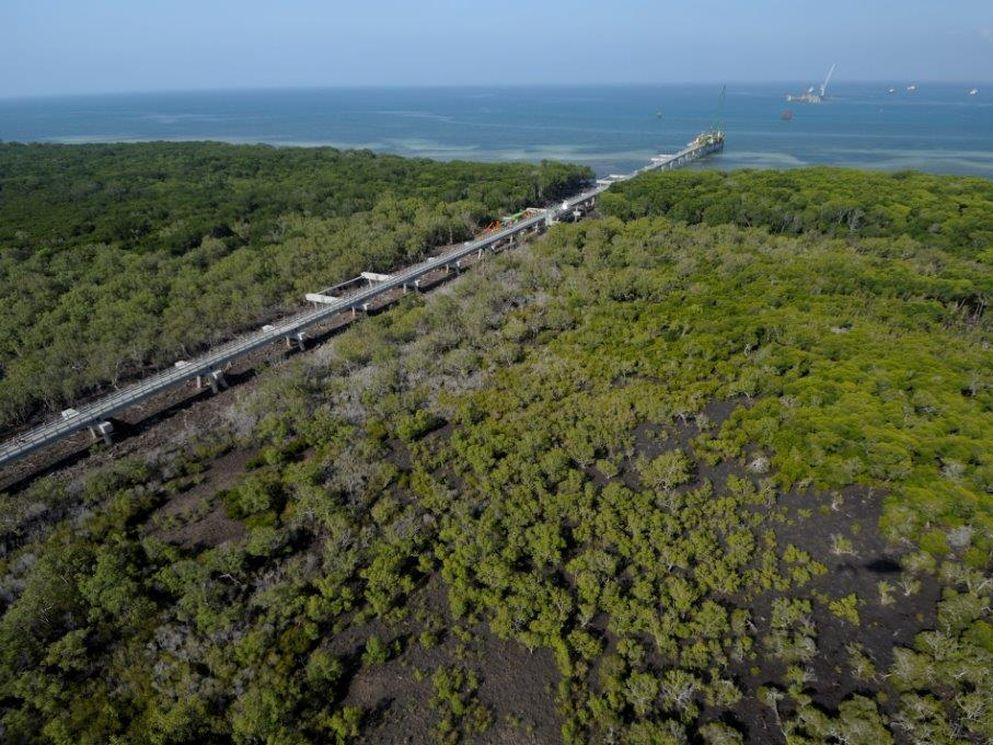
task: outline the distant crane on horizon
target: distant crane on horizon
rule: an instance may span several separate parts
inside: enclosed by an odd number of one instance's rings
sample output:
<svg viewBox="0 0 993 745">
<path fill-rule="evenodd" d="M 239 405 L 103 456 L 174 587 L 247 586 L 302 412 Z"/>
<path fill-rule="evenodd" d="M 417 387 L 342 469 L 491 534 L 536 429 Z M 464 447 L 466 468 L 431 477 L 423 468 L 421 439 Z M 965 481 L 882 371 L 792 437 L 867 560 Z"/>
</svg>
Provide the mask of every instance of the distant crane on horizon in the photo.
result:
<svg viewBox="0 0 993 745">
<path fill-rule="evenodd" d="M 792 102 L 814 104 L 821 104 L 827 96 L 827 88 L 832 78 L 836 68 L 836 64 L 833 64 L 830 69 L 824 81 L 821 85 L 818 92 L 813 85 L 806 92 L 798 95 L 788 94 L 786 98 L 787 102 Z"/>
</svg>

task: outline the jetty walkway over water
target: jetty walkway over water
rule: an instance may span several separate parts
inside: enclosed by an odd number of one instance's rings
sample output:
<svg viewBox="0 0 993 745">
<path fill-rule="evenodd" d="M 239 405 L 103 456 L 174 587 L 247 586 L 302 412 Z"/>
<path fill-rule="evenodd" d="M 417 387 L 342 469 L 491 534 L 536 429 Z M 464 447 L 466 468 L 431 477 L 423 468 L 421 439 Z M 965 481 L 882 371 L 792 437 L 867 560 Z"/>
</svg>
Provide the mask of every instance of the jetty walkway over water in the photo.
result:
<svg viewBox="0 0 993 745">
<path fill-rule="evenodd" d="M 596 198 L 613 184 L 653 170 L 673 170 L 724 149 L 724 133 L 718 130 L 703 133 L 676 154 L 657 156 L 646 166 L 632 173 L 598 180 L 596 185 L 552 207 L 532 211 L 532 215 L 504 229 L 474 241 L 467 242 L 438 256 L 389 275 L 366 272 L 361 276 L 369 285 L 340 297 L 326 291 L 306 295 L 315 307 L 219 346 L 192 360 L 178 362 L 174 366 L 80 407 L 64 411 L 60 418 L 26 431 L 0 446 L 0 467 L 85 429 L 89 429 L 95 438 L 101 437 L 109 443 L 113 432 L 113 416 L 160 393 L 195 380 L 198 387 L 208 385 L 216 392 L 225 385 L 224 370 L 232 362 L 270 344 L 281 342 L 302 347 L 306 344 L 306 331 L 342 312 L 368 311 L 373 300 L 394 290 L 419 289 L 421 279 L 432 272 L 461 270 L 463 259 L 510 246 L 519 240 L 541 232 L 556 222 L 581 218 L 595 206 Z M 354 280 L 337 287 L 354 284 Z"/>
</svg>

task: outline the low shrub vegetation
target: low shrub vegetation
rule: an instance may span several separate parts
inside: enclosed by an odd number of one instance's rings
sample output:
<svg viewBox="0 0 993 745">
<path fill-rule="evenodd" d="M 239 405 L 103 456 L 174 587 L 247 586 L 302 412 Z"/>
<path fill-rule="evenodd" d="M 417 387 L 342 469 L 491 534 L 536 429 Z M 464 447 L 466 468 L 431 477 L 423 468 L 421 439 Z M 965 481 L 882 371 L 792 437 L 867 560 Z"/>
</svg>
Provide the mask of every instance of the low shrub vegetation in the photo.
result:
<svg viewBox="0 0 993 745">
<path fill-rule="evenodd" d="M 408 298 L 390 312 L 363 321 L 325 346 L 260 375 L 226 414 L 226 426 L 189 434 L 189 441 L 69 479 L 55 474 L 0 502 L 0 722 L 8 742 L 318 742 L 493 739 L 644 743 L 981 743 L 993 740 L 993 384 L 986 299 L 993 288 L 993 256 L 987 251 L 990 185 L 976 180 L 815 170 L 786 173 L 670 174 L 643 177 L 609 194 L 599 218 L 557 227 L 532 246 L 492 257 L 439 294 Z M 221 473 L 232 454 L 244 456 L 237 474 Z"/>
</svg>

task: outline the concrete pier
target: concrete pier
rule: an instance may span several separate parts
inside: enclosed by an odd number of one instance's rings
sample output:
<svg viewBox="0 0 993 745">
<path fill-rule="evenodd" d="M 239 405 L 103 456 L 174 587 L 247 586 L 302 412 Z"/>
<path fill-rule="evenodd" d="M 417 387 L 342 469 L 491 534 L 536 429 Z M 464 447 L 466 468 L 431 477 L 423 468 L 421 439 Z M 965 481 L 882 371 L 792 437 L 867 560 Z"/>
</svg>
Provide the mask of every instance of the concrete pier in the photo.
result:
<svg viewBox="0 0 993 745">
<path fill-rule="evenodd" d="M 94 424 L 88 428 L 94 441 L 101 440 L 108 446 L 113 444 L 114 425 L 110 422 L 105 420 Z"/>
<path fill-rule="evenodd" d="M 219 369 L 209 372 L 205 377 L 206 381 L 215 395 L 222 390 L 227 388 L 228 384 L 223 371 Z"/>
<path fill-rule="evenodd" d="M 286 345 L 288 349 L 298 348 L 302 351 L 306 349 L 306 337 L 305 332 L 301 331 L 285 337 Z"/>
</svg>

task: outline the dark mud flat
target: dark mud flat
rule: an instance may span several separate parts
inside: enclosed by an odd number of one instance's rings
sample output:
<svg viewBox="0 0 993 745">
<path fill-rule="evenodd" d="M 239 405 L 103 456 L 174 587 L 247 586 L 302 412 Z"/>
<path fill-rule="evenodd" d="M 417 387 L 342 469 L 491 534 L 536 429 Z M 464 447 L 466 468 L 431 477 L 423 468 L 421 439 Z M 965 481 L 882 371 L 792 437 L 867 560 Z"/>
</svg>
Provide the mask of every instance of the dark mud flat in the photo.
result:
<svg viewBox="0 0 993 745">
<path fill-rule="evenodd" d="M 432 672 L 442 666 L 452 666 L 475 671 L 481 680 L 477 699 L 490 711 L 489 725 L 484 732 L 474 734 L 468 741 L 496 745 L 561 742 L 560 725 L 553 697 L 560 678 L 551 652 L 546 649 L 529 650 L 517 642 L 498 639 L 483 625 L 454 633 L 447 607 L 447 591 L 441 578 L 431 577 L 410 600 L 411 616 L 399 629 L 386 627 L 378 621 L 350 626 L 331 640 L 328 647 L 336 654 L 353 662 L 351 670 L 342 685 L 343 705 L 358 706 L 368 713 L 363 721 L 362 742 L 411 745 L 434 742 L 438 713 L 432 707 Z M 400 643 L 402 653 L 380 665 L 359 665 L 363 642 L 371 634 Z M 426 614 L 442 626 L 435 643 L 425 646 L 418 639 L 427 626 L 421 618 Z"/>
<path fill-rule="evenodd" d="M 888 694 L 883 700 L 897 702 L 900 695 L 884 680 L 873 683 L 855 678 L 848 663 L 851 650 L 859 647 L 880 671 L 891 665 L 895 646 L 912 646 L 916 634 L 936 627 L 941 585 L 932 575 L 912 575 L 923 582 L 915 592 L 907 593 L 901 589 L 901 581 L 912 576 L 902 569 L 900 561 L 905 550 L 887 543 L 878 530 L 884 495 L 867 489 L 849 488 L 839 495 L 820 493 L 812 489 L 795 490 L 779 495 L 775 532 L 782 545 L 792 544 L 805 551 L 827 566 L 827 572 L 812 579 L 804 588 L 804 595 L 816 598 L 836 598 L 853 594 L 859 599 L 861 623 L 857 628 L 832 613 L 825 602 L 813 602 L 811 617 L 816 628 L 817 654 L 808 666 L 810 678 L 804 691 L 822 711 L 837 716 L 839 704 L 850 696 L 877 687 Z M 786 742 L 770 707 L 750 697 L 736 708 L 737 724 L 747 728 L 750 743 Z M 735 672 L 752 692 L 782 680 L 787 666 L 770 656 L 761 656 L 755 663 L 739 665 Z M 749 606 L 760 637 L 768 632 L 775 594 L 764 594 Z M 833 536 L 843 536 L 851 541 L 851 554 L 838 555 L 833 548 Z M 879 582 L 886 581 L 894 587 L 891 602 L 880 602 Z M 780 711 L 781 718 L 791 712 L 788 705 Z"/>
<path fill-rule="evenodd" d="M 549 650 L 537 650 L 532 653 L 517 642 L 500 640 L 482 629 L 477 629 L 469 645 L 472 649 L 471 667 L 479 671 L 482 680 L 479 692 L 479 701 L 491 711 L 491 723 L 485 732 L 472 736 L 472 742 L 500 745 L 518 743 L 556 743 L 561 741 L 554 703 L 554 693 L 559 677 Z M 430 674 L 418 682 L 413 674 L 414 669 L 432 669 L 438 665 L 458 662 L 454 643 L 449 641 L 434 649 L 424 650 L 416 646 L 381 667 L 365 668 L 352 680 L 345 703 L 357 705 L 370 712 L 363 735 L 363 741 L 373 743 L 402 743 L 412 745 L 433 741 L 432 730 L 436 717 L 430 706 L 431 690 Z"/>
<path fill-rule="evenodd" d="M 870 490 L 849 488 L 826 503 L 825 494 L 795 491 L 786 494 L 780 503 L 790 516 L 801 510 L 814 508 L 814 516 L 798 518 L 776 528 L 779 538 L 809 552 L 829 567 L 827 573 L 813 579 L 808 587 L 811 594 L 822 593 L 834 598 L 854 593 L 863 603 L 860 607 L 861 625 L 856 630 L 832 614 L 820 602 L 814 605 L 814 617 L 818 630 L 819 655 L 814 661 L 815 677 L 814 700 L 832 711 L 848 695 L 859 690 L 864 684 L 837 670 L 829 661 L 845 659 L 848 646 L 860 644 L 879 668 L 886 668 L 892 663 L 894 646 L 911 646 L 918 632 L 937 627 L 936 609 L 941 590 L 940 583 L 931 575 L 922 575 L 920 589 L 908 593 L 902 585 L 911 575 L 901 568 L 901 559 L 907 550 L 887 543 L 878 530 L 884 494 Z M 852 543 L 851 553 L 838 554 L 832 545 L 833 536 L 846 536 Z M 880 601 L 880 581 L 893 585 L 890 601 L 884 603 Z"/>
<path fill-rule="evenodd" d="M 149 534 L 166 542 L 179 545 L 188 550 L 201 550 L 220 545 L 228 541 L 242 539 L 246 534 L 245 525 L 227 516 L 224 506 L 217 497 L 224 490 L 234 486 L 242 477 L 253 454 L 242 450 L 233 450 L 214 461 L 199 482 L 167 502 L 150 516 L 149 523 L 152 527 Z"/>
<path fill-rule="evenodd" d="M 812 598 L 811 620 L 816 628 L 817 654 L 806 667 L 809 679 L 804 691 L 823 712 L 837 716 L 839 704 L 851 696 L 876 688 L 885 693 L 883 709 L 893 714 L 900 694 L 884 679 L 872 682 L 856 679 L 848 662 L 853 648 L 863 652 L 879 671 L 891 666 L 894 646 L 911 647 L 917 634 L 937 626 L 937 608 L 942 586 L 934 575 L 905 572 L 901 562 L 910 548 L 888 543 L 879 531 L 885 494 L 868 488 L 850 487 L 834 494 L 809 488 L 778 492 L 772 505 L 753 509 L 763 515 L 763 529 L 773 530 L 780 550 L 790 544 L 806 552 L 826 567 L 826 571 L 791 593 L 761 592 L 755 597 L 735 597 L 732 604 L 749 611 L 754 627 L 759 656 L 732 665 L 731 672 L 746 694 L 731 712 L 704 707 L 704 711 L 746 735 L 747 743 L 786 743 L 782 728 L 771 708 L 756 696 L 761 687 L 781 684 L 788 666 L 761 651 L 762 638 L 769 633 L 773 600 L 786 596 Z M 718 496 L 724 490 L 730 477 L 747 480 L 757 489 L 772 474 L 763 468 L 760 475 L 752 464 L 762 453 L 752 452 L 740 460 L 720 460 L 713 465 L 698 457 L 694 447 L 702 433 L 695 417 L 669 424 L 640 424 L 634 432 L 635 454 L 622 462 L 615 477 L 609 477 L 592 466 L 585 469 L 588 477 L 601 488 L 618 479 L 631 490 L 641 488 L 636 463 L 638 456 L 652 458 L 677 448 L 687 453 L 696 465 L 692 480 L 674 490 L 683 494 L 710 482 Z M 708 430 L 715 431 L 740 406 L 751 405 L 751 400 L 714 401 L 704 409 Z M 858 597 L 861 623 L 855 627 L 830 611 L 826 600 L 851 595 Z M 617 640 L 607 629 L 608 617 L 599 614 L 590 624 L 614 651 Z M 880 583 L 887 584 L 887 601 L 881 601 Z M 660 675 L 667 663 L 657 658 L 655 668 Z M 787 704 L 778 712 L 781 718 L 793 713 Z"/>
</svg>

